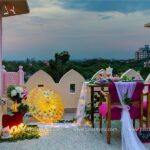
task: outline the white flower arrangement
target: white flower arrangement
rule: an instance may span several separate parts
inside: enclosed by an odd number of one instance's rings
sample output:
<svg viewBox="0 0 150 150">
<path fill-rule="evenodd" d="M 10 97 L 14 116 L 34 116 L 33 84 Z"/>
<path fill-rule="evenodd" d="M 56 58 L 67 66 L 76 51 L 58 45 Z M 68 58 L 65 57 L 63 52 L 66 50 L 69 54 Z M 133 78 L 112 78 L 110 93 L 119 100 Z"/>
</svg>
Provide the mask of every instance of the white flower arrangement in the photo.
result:
<svg viewBox="0 0 150 150">
<path fill-rule="evenodd" d="M 11 97 L 17 96 L 18 93 L 19 95 L 20 96 L 18 97 L 23 98 L 23 88 L 19 87 L 15 87 L 15 89 L 11 91 Z"/>
<path fill-rule="evenodd" d="M 13 97 L 17 95 L 17 91 L 16 90 L 12 90 L 11 93 L 11 97 Z"/>
<path fill-rule="evenodd" d="M 16 103 L 21 103 L 22 100 L 27 98 L 27 90 L 25 88 L 13 85 L 12 85 L 8 87 L 7 90 L 7 97 L 8 97 L 12 100 L 18 102 Z"/>
<path fill-rule="evenodd" d="M 15 87 L 15 88 L 18 94 L 19 92 L 19 94 L 23 93 L 23 88 L 21 87 Z"/>
</svg>

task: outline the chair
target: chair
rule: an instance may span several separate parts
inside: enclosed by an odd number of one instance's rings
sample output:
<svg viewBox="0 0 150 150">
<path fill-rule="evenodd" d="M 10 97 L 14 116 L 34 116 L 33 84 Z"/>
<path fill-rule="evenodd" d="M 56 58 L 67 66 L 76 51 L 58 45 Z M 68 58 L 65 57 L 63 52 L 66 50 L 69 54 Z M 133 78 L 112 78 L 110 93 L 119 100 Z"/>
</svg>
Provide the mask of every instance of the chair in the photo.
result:
<svg viewBox="0 0 150 150">
<path fill-rule="evenodd" d="M 117 92 L 116 88 L 115 83 L 111 83 L 108 88 L 108 93 L 106 93 L 101 90 L 100 100 L 99 109 L 100 127 L 100 131 L 102 134 L 102 117 L 107 120 L 107 143 L 110 144 L 111 134 L 111 121 L 115 120 L 119 120 L 121 119 L 122 109 L 118 108 L 118 106 L 121 106 Z M 133 119 L 134 125 L 135 127 L 135 119 L 139 119 L 140 123 L 140 127 L 144 126 L 143 125 L 143 119 L 142 121 L 143 114 L 143 94 L 142 92 L 144 88 L 144 84 L 141 82 L 137 82 L 137 84 L 134 92 L 132 96 L 132 103 L 129 111 L 130 113 L 131 119 Z M 105 96 L 107 101 L 105 102 L 107 103 L 102 103 L 102 97 Z"/>
<path fill-rule="evenodd" d="M 150 83 L 148 86 L 148 90 L 147 99 L 144 99 L 143 104 L 144 110 L 143 115 L 144 113 L 144 117 L 146 117 L 146 127 L 150 127 Z"/>
</svg>

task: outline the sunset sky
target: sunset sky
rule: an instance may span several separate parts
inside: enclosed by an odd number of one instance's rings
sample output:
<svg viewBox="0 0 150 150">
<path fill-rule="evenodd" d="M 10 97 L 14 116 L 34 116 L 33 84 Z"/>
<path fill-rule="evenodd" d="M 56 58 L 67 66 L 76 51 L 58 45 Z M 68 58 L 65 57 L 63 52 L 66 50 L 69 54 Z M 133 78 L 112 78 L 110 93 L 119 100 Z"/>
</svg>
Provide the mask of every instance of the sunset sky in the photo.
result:
<svg viewBox="0 0 150 150">
<path fill-rule="evenodd" d="M 124 59 L 133 58 L 135 50 L 142 47 L 146 44 L 150 44 L 150 29 L 144 28 L 144 24 L 150 22 L 150 0 L 27 0 L 30 8 L 30 13 L 25 15 L 3 18 L 3 58 L 9 60 L 22 60 L 27 58 L 32 58 L 46 60 L 54 57 L 55 52 L 66 50 L 70 52 L 72 59 L 98 58 L 100 57 L 105 58 Z"/>
</svg>

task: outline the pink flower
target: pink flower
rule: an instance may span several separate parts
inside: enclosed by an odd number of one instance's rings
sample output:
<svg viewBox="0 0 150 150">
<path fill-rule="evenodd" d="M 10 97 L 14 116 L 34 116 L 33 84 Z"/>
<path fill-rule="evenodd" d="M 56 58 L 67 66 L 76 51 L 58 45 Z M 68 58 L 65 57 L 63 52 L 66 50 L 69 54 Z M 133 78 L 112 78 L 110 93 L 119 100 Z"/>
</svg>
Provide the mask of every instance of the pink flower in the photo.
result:
<svg viewBox="0 0 150 150">
<path fill-rule="evenodd" d="M 28 92 L 26 88 L 24 88 L 23 91 L 23 99 L 26 100 L 27 98 Z"/>
<path fill-rule="evenodd" d="M 113 82 L 118 81 L 121 79 L 118 77 L 113 77 L 111 78 Z"/>
</svg>

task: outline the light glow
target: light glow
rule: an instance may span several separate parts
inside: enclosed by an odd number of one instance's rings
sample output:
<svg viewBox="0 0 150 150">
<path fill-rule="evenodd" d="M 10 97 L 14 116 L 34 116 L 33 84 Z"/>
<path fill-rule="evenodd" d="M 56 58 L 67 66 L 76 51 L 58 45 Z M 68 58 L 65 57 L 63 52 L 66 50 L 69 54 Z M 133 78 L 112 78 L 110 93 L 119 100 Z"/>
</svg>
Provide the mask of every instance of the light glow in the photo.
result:
<svg viewBox="0 0 150 150">
<path fill-rule="evenodd" d="M 18 133 L 25 128 L 25 125 L 22 123 L 17 126 L 14 126 L 10 128 L 10 134 L 14 134 Z"/>
<path fill-rule="evenodd" d="M 52 91 L 45 87 L 39 87 L 32 90 L 31 91 L 28 96 L 27 102 L 29 106 L 29 111 L 32 115 L 35 118 L 39 121 L 44 124 L 51 124 L 56 122 L 60 120 L 62 117 L 64 113 L 64 106 L 61 97 L 56 93 Z"/>
</svg>

